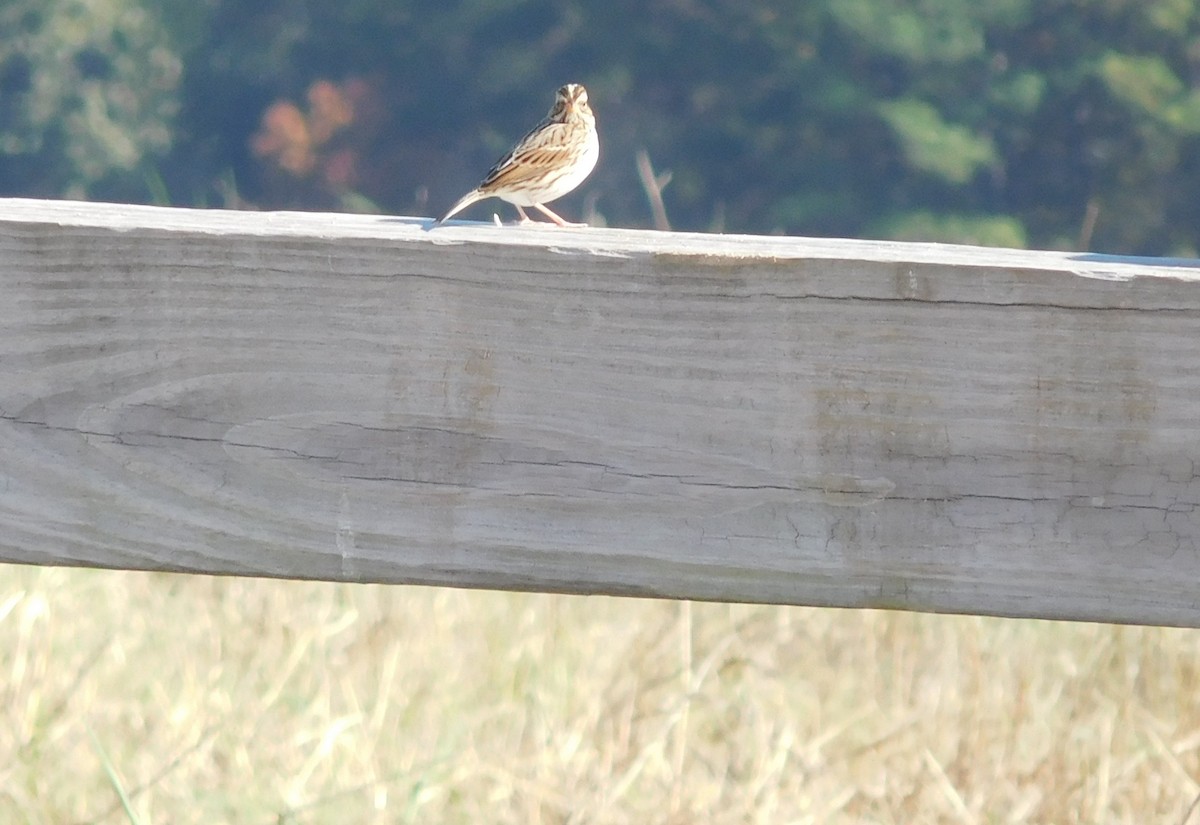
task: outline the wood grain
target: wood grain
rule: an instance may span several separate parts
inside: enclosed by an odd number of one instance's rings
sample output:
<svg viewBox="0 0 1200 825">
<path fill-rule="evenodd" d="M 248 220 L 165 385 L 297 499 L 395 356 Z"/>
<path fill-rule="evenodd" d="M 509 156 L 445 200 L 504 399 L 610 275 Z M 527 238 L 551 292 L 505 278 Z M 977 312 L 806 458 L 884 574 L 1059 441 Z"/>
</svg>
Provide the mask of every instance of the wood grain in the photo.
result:
<svg viewBox="0 0 1200 825">
<path fill-rule="evenodd" d="M 428 232 L 425 219 L 210 211 L 14 200 L 0 202 L 0 559 L 28 563 L 957 612 L 1200 626 L 1200 358 L 1200 262 L 906 244 L 454 223 Z"/>
</svg>

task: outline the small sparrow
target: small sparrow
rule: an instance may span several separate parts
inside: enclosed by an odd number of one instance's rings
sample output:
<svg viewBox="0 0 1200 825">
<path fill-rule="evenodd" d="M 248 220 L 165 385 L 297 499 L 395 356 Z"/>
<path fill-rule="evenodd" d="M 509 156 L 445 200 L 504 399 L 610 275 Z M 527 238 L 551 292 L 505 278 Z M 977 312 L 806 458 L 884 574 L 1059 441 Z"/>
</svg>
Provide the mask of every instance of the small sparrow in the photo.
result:
<svg viewBox="0 0 1200 825">
<path fill-rule="evenodd" d="M 589 106 L 587 92 L 581 84 L 567 84 L 557 90 L 554 104 L 547 116 L 494 165 L 477 188 L 463 196 L 434 226 L 439 225 L 471 204 L 490 197 L 497 197 L 514 205 L 520 214 L 522 223 L 532 222 L 522 207 L 533 206 L 561 226 L 571 225 L 544 205 L 571 192 L 591 173 L 598 159 L 599 147 L 594 116 Z"/>
</svg>

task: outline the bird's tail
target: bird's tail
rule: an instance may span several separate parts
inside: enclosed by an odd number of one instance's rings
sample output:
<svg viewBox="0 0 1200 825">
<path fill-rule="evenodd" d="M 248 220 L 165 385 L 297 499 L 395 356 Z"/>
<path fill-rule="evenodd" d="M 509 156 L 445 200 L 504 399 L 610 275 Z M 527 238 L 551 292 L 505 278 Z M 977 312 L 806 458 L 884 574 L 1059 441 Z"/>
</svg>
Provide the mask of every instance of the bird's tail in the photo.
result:
<svg viewBox="0 0 1200 825">
<path fill-rule="evenodd" d="M 475 189 L 460 198 L 444 216 L 435 222 L 435 226 L 441 224 L 462 210 L 478 201 L 490 197 L 477 189 Z"/>
</svg>

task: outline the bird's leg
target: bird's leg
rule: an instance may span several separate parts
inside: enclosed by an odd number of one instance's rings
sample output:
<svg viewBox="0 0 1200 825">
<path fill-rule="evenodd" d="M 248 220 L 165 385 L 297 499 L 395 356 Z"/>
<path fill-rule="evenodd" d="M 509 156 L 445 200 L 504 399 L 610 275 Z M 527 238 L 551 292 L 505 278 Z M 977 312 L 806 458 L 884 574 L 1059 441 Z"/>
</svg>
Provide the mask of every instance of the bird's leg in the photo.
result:
<svg viewBox="0 0 1200 825">
<path fill-rule="evenodd" d="M 567 222 L 547 207 L 539 203 L 534 203 L 534 207 L 549 217 L 560 227 L 586 227 L 587 223 L 575 223 Z"/>
<path fill-rule="evenodd" d="M 523 225 L 537 222 L 532 220 L 520 205 L 514 204 L 514 206 L 519 213 L 520 217 L 519 224 Z"/>
</svg>

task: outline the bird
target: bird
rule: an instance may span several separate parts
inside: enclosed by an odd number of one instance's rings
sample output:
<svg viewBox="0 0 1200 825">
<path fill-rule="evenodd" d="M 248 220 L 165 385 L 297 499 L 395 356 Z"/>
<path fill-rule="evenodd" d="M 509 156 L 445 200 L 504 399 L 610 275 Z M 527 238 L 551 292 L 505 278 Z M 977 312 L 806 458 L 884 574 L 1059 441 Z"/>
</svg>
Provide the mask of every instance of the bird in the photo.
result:
<svg viewBox="0 0 1200 825">
<path fill-rule="evenodd" d="M 594 169 L 599 156 L 599 144 L 594 115 L 589 105 L 587 91 L 581 84 L 569 83 L 557 89 L 554 103 L 547 116 L 515 144 L 512 149 L 495 163 L 478 186 L 458 200 L 447 213 L 432 225 L 437 226 L 472 204 L 491 197 L 497 197 L 514 205 L 521 216 L 521 223 L 532 222 L 523 207 L 530 206 L 542 212 L 560 226 L 580 226 L 585 224 L 570 224 L 544 205 L 568 194 L 580 185 Z"/>
</svg>

